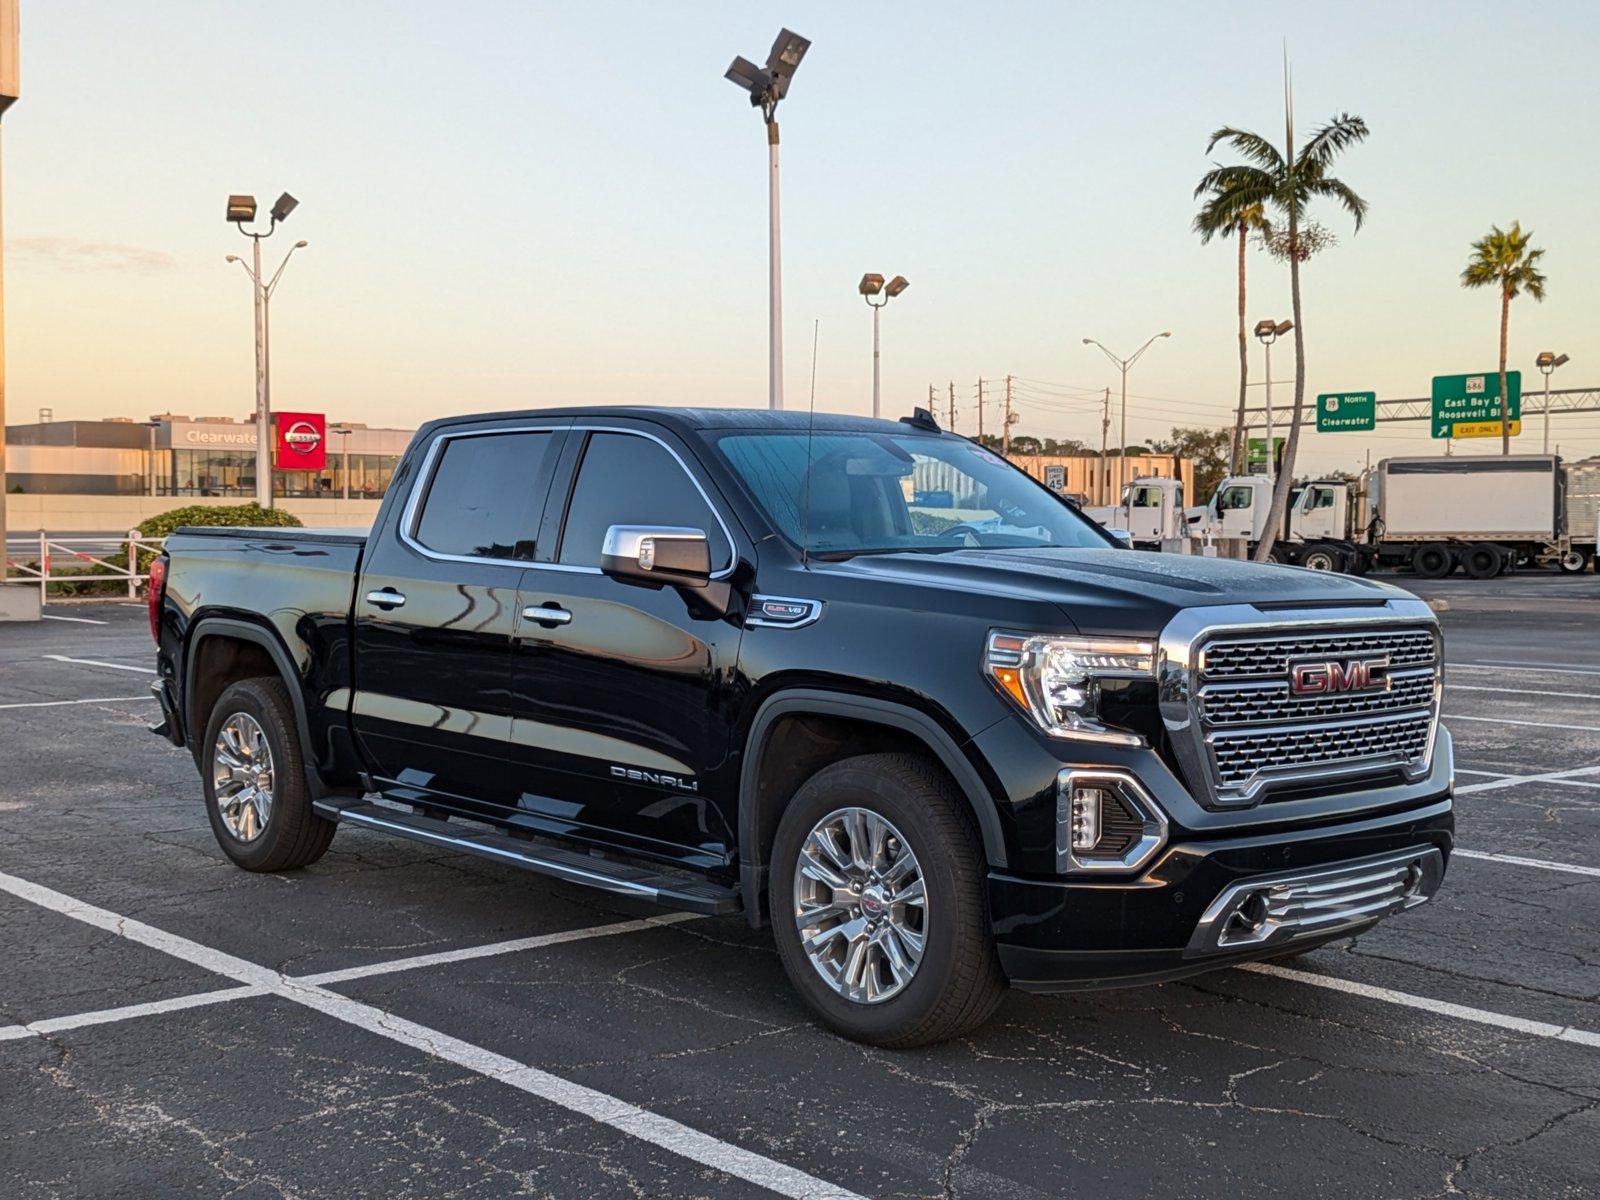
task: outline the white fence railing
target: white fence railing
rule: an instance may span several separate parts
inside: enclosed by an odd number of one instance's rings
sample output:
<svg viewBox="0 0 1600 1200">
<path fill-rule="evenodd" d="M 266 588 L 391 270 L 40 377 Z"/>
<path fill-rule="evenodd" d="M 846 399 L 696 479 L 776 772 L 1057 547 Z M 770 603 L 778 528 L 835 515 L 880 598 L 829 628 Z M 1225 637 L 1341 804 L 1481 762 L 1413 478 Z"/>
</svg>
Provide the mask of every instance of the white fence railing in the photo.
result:
<svg viewBox="0 0 1600 1200">
<path fill-rule="evenodd" d="M 42 601 L 73 599 L 69 596 L 50 596 L 50 585 L 84 582 L 109 583 L 125 582 L 127 598 L 136 598 L 139 586 L 148 576 L 139 571 L 139 551 L 159 552 L 165 539 L 143 537 L 134 529 L 123 536 L 103 536 L 53 537 L 41 530 L 36 539 L 11 537 L 5 549 L 4 583 L 13 586 L 38 586 Z M 114 561 L 118 555 L 125 556 L 122 563 Z"/>
</svg>

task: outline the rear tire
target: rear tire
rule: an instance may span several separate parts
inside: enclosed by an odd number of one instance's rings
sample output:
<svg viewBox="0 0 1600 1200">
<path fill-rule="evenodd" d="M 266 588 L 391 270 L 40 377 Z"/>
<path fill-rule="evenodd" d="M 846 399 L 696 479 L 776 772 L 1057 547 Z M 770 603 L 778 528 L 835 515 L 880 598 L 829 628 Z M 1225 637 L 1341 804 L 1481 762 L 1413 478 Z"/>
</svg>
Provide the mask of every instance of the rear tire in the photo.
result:
<svg viewBox="0 0 1600 1200">
<path fill-rule="evenodd" d="M 1455 563 L 1454 553 L 1448 545 L 1441 543 L 1427 543 L 1418 546 L 1412 553 L 1411 564 L 1413 571 L 1420 577 L 1432 579 L 1444 578 L 1453 570 Z"/>
<path fill-rule="evenodd" d="M 1580 574 L 1588 569 L 1590 562 L 1590 556 L 1582 551 L 1572 550 L 1559 557 L 1557 564 L 1560 571 L 1565 574 Z"/>
<path fill-rule="evenodd" d="M 790 981 L 813 1012 L 832 1029 L 853 1040 L 891 1047 L 918 1046 L 960 1036 L 985 1022 L 1001 1000 L 1006 986 L 993 945 L 985 890 L 983 851 L 964 804 L 945 775 L 928 760 L 914 754 L 886 753 L 849 758 L 821 769 L 800 788 L 780 820 L 772 851 L 768 902 L 779 956 Z M 908 979 L 895 988 L 890 965 L 869 945 L 863 952 L 867 972 L 883 968 L 874 980 L 895 989 L 881 999 L 848 998 L 831 976 L 835 971 L 846 984 L 848 967 L 813 958 L 800 934 L 801 893 L 817 887 L 816 852 L 807 855 L 801 892 L 794 887 L 804 852 L 816 846 L 813 836 L 841 813 L 860 810 L 887 825 L 893 841 L 903 838 L 923 882 L 922 910 L 906 921 L 923 946 Z M 816 935 L 837 919 L 839 930 L 884 909 L 881 898 L 855 905 L 846 889 L 821 888 L 848 901 L 839 917 L 816 920 L 815 909 L 807 909 L 812 946 L 836 952 L 851 944 L 844 933 L 825 939 Z M 852 844 L 843 854 L 849 869 L 826 857 L 822 863 L 844 878 L 857 864 Z M 882 859 L 871 849 L 863 861 L 890 864 L 886 848 Z M 865 892 L 876 890 L 870 880 L 888 871 L 875 865 Z"/>
<path fill-rule="evenodd" d="M 1498 545 L 1484 543 L 1478 543 L 1467 548 L 1461 555 L 1462 566 L 1466 574 L 1473 579 L 1484 580 L 1498 576 L 1504 568 L 1504 553 Z"/>
<path fill-rule="evenodd" d="M 292 705 L 286 686 L 277 678 L 261 677 L 235 682 L 220 695 L 207 723 L 200 764 L 208 816 L 221 849 L 237 866 L 250 871 L 274 872 L 301 868 L 317 860 L 326 852 L 337 826 L 313 811 Z"/>
</svg>

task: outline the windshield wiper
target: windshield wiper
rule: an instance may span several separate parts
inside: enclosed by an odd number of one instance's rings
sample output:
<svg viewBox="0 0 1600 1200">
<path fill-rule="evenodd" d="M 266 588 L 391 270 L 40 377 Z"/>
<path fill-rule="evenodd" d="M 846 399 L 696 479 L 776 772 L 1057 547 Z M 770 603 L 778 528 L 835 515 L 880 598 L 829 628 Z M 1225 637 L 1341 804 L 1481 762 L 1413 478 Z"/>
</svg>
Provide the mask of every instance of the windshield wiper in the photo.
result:
<svg viewBox="0 0 1600 1200">
<path fill-rule="evenodd" d="M 867 548 L 812 551 L 809 557 L 822 561 L 844 561 L 857 556 L 872 556 L 908 553 L 942 553 L 971 548 L 958 545 L 871 547 Z"/>
</svg>

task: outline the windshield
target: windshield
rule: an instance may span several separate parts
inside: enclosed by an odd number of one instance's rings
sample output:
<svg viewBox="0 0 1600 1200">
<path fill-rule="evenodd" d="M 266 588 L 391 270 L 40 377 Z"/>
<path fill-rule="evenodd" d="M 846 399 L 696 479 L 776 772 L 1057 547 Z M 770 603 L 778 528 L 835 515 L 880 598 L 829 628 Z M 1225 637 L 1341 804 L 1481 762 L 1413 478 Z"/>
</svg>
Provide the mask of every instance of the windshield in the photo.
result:
<svg viewBox="0 0 1600 1200">
<path fill-rule="evenodd" d="M 821 431 L 809 436 L 803 432 L 743 432 L 723 434 L 716 439 L 717 448 L 773 522 L 793 542 L 822 557 L 903 551 L 940 551 L 976 547 L 1107 547 L 1109 539 L 1049 490 L 990 451 L 964 440 L 913 434 Z"/>
</svg>

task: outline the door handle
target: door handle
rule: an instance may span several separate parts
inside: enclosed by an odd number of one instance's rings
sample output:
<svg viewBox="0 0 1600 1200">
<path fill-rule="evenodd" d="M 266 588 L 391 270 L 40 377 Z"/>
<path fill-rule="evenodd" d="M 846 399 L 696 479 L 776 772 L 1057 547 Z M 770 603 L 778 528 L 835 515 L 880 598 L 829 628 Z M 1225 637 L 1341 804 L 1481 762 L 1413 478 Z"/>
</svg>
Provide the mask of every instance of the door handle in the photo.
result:
<svg viewBox="0 0 1600 1200">
<path fill-rule="evenodd" d="M 548 627 L 566 625 L 572 621 L 572 612 L 553 604 L 543 606 L 526 606 L 521 611 L 521 616 L 526 620 L 535 622 Z"/>
<path fill-rule="evenodd" d="M 370 591 L 365 598 L 368 604 L 387 610 L 403 606 L 406 601 L 405 595 L 391 588 Z"/>
</svg>

